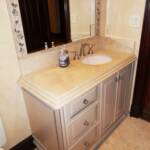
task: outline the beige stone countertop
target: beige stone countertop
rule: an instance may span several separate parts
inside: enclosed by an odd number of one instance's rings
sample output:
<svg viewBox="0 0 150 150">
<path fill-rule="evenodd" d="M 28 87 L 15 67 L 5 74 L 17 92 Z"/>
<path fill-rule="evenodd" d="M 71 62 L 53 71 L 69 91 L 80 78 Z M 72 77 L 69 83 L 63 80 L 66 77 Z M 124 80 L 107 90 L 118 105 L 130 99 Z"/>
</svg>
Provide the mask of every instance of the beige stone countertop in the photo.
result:
<svg viewBox="0 0 150 150">
<path fill-rule="evenodd" d="M 89 90 L 111 75 L 127 65 L 132 62 L 136 60 L 135 54 L 121 51 L 105 50 L 97 50 L 96 53 L 98 54 L 102 54 L 107 55 L 112 57 L 112 61 L 108 63 L 99 65 L 91 65 L 83 64 L 82 65 L 81 60 L 77 61 L 71 61 L 71 63 L 67 68 L 53 67 L 46 68 L 29 74 L 21 78 L 20 83 L 21 87 L 30 93 L 49 106 L 54 109 L 58 109 L 60 108 L 71 101 L 85 92 Z"/>
</svg>

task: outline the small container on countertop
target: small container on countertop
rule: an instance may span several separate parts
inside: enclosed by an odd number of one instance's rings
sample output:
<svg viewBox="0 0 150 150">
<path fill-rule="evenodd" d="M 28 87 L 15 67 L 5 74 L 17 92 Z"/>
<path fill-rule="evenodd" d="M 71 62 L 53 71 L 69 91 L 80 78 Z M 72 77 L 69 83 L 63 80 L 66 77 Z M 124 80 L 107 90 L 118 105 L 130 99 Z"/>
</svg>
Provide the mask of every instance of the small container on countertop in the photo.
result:
<svg viewBox="0 0 150 150">
<path fill-rule="evenodd" d="M 59 62 L 59 66 L 63 68 L 69 66 L 70 62 L 68 51 L 68 49 L 67 51 L 65 45 L 64 48 L 60 50 Z"/>
</svg>

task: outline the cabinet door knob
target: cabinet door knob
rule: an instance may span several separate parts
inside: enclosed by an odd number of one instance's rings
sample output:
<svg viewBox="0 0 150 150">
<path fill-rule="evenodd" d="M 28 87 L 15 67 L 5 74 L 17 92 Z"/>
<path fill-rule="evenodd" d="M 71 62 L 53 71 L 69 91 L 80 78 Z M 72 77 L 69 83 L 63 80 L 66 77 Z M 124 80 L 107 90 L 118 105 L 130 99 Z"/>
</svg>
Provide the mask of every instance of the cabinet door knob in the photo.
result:
<svg viewBox="0 0 150 150">
<path fill-rule="evenodd" d="M 116 77 L 115 78 L 115 82 L 119 82 L 122 78 L 120 75 Z"/>
<path fill-rule="evenodd" d="M 87 120 L 84 122 L 84 126 L 89 126 L 90 124 Z"/>
<path fill-rule="evenodd" d="M 118 82 L 118 77 L 115 77 L 115 82 Z"/>
<path fill-rule="evenodd" d="M 90 143 L 86 141 L 85 143 L 84 141 L 84 145 L 86 148 L 90 147 Z"/>
<path fill-rule="evenodd" d="M 121 75 L 118 76 L 118 81 L 122 80 L 121 79 Z"/>
<path fill-rule="evenodd" d="M 84 99 L 83 102 L 85 105 L 89 104 L 89 101 L 86 99 Z"/>
</svg>

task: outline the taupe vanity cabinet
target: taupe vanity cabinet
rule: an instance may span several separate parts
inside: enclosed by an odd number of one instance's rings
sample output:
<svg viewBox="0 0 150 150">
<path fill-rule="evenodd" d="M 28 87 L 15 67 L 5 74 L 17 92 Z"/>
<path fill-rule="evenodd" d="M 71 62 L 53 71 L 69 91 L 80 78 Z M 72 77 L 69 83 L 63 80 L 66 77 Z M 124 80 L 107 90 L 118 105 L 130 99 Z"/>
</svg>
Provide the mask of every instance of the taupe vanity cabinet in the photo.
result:
<svg viewBox="0 0 150 150">
<path fill-rule="evenodd" d="M 26 102 L 29 117 L 32 131 L 35 141 L 36 145 L 41 149 L 52 150 L 87 150 L 95 147 L 99 143 L 103 140 L 106 134 L 111 133 L 107 131 L 114 130 L 114 124 L 119 124 L 121 118 L 126 116 L 128 112 L 129 108 L 131 88 L 132 71 L 134 67 L 134 63 L 123 68 L 107 78 L 94 87 L 89 90 L 65 105 L 58 109 L 54 109 L 50 107 L 40 100 L 33 95 L 29 94 L 25 89 L 24 94 Z"/>
</svg>

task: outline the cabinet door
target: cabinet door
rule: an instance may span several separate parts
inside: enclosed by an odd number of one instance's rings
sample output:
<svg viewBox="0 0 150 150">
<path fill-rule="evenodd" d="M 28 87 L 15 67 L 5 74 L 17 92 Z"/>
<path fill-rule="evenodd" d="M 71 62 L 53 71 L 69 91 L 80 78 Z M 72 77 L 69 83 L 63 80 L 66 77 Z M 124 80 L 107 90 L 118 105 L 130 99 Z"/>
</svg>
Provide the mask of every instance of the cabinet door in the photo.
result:
<svg viewBox="0 0 150 150">
<path fill-rule="evenodd" d="M 130 65 L 126 67 L 119 72 L 118 77 L 118 88 L 117 97 L 116 112 L 116 119 L 120 117 L 126 112 L 127 112 L 127 104 L 129 103 L 130 95 L 130 90 L 131 90 L 130 86 L 131 70 L 132 65 Z"/>
<path fill-rule="evenodd" d="M 102 84 L 102 108 L 101 106 L 102 110 L 102 134 L 104 134 L 107 129 L 111 127 L 112 123 L 114 122 L 115 116 L 115 106 L 116 100 L 117 84 L 117 79 L 116 81 L 117 74 L 114 74 L 114 75 L 105 80 Z"/>
</svg>

